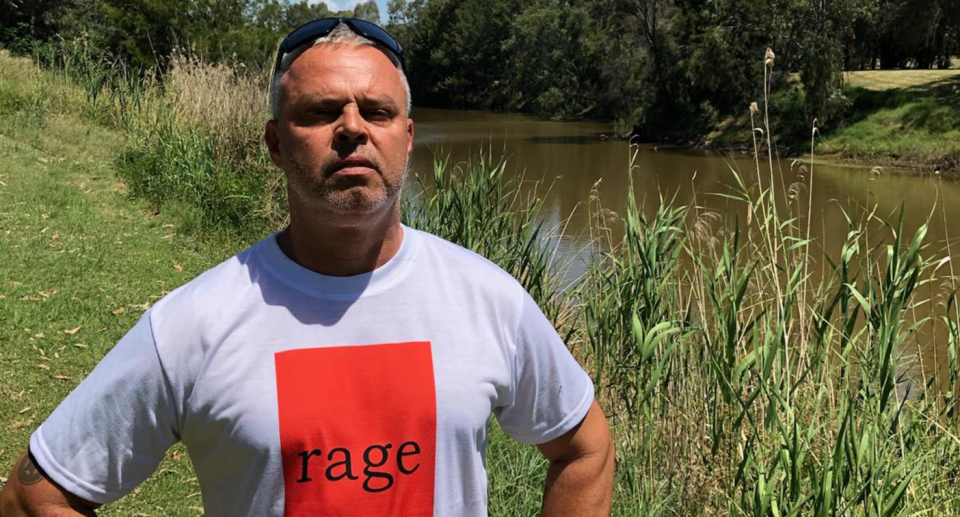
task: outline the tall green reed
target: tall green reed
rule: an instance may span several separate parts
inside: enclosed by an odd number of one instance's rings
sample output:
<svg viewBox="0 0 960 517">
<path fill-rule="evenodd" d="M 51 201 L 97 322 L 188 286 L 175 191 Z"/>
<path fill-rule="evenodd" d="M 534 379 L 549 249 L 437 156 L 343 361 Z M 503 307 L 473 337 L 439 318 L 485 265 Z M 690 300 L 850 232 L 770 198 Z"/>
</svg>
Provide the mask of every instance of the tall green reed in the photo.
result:
<svg viewBox="0 0 960 517">
<path fill-rule="evenodd" d="M 507 173 L 507 161 L 503 156 L 495 160 L 491 149 L 479 153 L 473 161 L 455 164 L 449 163 L 449 156 L 435 155 L 433 169 L 426 174 L 414 173 L 413 180 L 417 193 L 406 195 L 402 213 L 404 223 L 439 236 L 481 254 L 517 278 L 541 307 L 545 314 L 558 324 L 564 322 L 569 316 L 560 286 L 561 279 L 551 261 L 551 249 L 547 241 L 548 233 L 538 216 L 543 203 L 540 185 L 525 183 L 522 177 L 513 177 Z"/>
<path fill-rule="evenodd" d="M 594 263 L 579 283 L 564 292 L 548 242 L 554 230 L 543 227 L 538 216 L 544 197 L 508 175 L 506 163 L 489 152 L 470 165 L 436 159 L 433 170 L 415 178 L 419 189 L 404 207 L 404 221 L 480 252 L 516 276 L 544 308 L 595 379 L 599 398 L 614 426 L 617 454 L 616 515 L 952 515 L 960 513 L 960 496 L 954 484 L 960 469 L 955 404 L 958 382 L 958 302 L 951 292 L 934 319 L 947 331 L 946 362 L 931 384 L 913 390 L 900 362 L 926 319 L 914 316 L 916 307 L 933 302 L 921 296 L 921 287 L 937 280 L 938 263 L 924 244 L 925 226 L 909 236 L 900 219 L 889 222 L 872 212 L 846 217 L 847 238 L 838 257 L 812 253 L 809 206 L 797 201 L 812 190 L 812 169 L 807 187 L 777 185 L 772 135 L 765 101 L 763 133 L 769 171 L 762 169 L 758 142 L 753 180 L 733 169 L 731 189 L 717 194 L 744 208 L 746 220 L 719 220 L 699 207 L 679 206 L 663 195 L 654 211 L 638 205 L 631 184 L 626 209 L 617 219 L 624 236 L 597 244 Z M 245 113 L 206 123 L 204 94 L 230 97 L 258 83 L 235 72 L 192 73 L 185 66 L 181 79 L 199 95 L 188 98 L 165 85 L 131 79 L 115 66 L 81 54 L 47 59 L 83 85 L 85 115 L 130 132 L 130 149 L 117 162 L 132 191 L 164 206 L 185 205 L 199 228 L 241 228 L 254 233 L 281 224 L 283 181 L 261 172 L 272 170 L 262 151 L 250 151 L 256 106 L 243 101 Z M 495 463 L 490 485 L 500 491 L 491 498 L 508 506 L 499 515 L 535 513 L 540 480 L 533 452 L 506 452 L 515 463 Z M 222 79 L 217 88 L 197 90 L 212 77 Z M 880 222 L 883 231 L 866 231 Z M 232 124 L 238 133 L 224 137 Z"/>
<path fill-rule="evenodd" d="M 839 257 L 822 255 L 822 274 L 813 274 L 809 207 L 798 202 L 804 190 L 810 195 L 813 183 L 778 188 L 768 118 L 764 112 L 768 172 L 761 169 L 758 145 L 754 183 L 733 169 L 731 190 L 716 194 L 745 207 L 746 222 L 730 218 L 711 234 L 703 216 L 687 221 L 687 215 L 699 213 L 661 201 L 653 217 L 647 218 L 629 193 L 622 221 L 625 237 L 600 255 L 581 288 L 582 343 L 606 408 L 615 415 L 618 449 L 618 490 L 633 509 L 670 497 L 674 514 L 777 516 L 790 515 L 910 515 L 921 511 L 947 515 L 957 511 L 957 491 L 950 489 L 958 464 L 956 435 L 942 421 L 953 407 L 909 377 L 902 361 L 927 318 L 914 315 L 931 300 L 919 296 L 921 286 L 937 280 L 924 243 L 926 224 L 908 236 L 901 217 L 890 222 L 869 211 L 859 221 L 847 216 L 848 235 Z M 957 328 L 952 295 L 941 319 L 950 332 L 950 347 L 956 347 Z M 948 366 L 949 383 L 956 383 L 955 358 Z M 885 231 L 869 233 L 866 227 L 880 223 Z"/>
</svg>

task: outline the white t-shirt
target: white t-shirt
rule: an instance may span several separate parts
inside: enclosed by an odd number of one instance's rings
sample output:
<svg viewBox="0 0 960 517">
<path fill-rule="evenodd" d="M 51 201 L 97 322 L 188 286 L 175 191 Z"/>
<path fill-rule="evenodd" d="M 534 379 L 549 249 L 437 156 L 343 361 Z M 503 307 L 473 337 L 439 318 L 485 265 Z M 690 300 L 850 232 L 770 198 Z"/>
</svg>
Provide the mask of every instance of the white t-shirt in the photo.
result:
<svg viewBox="0 0 960 517">
<path fill-rule="evenodd" d="M 484 461 L 488 418 L 493 413 L 506 433 L 523 443 L 544 443 L 569 431 L 584 418 L 593 399 L 593 383 L 575 361 L 547 319 L 518 282 L 484 258 L 434 236 L 404 227 L 401 249 L 387 264 L 370 273 L 351 277 L 328 277 L 309 271 L 287 258 L 272 236 L 210 270 L 158 302 L 32 435 L 29 447 L 45 473 L 71 493 L 95 503 L 115 501 L 150 476 L 171 445 L 182 440 L 192 457 L 207 515 L 486 516 L 487 488 Z"/>
</svg>

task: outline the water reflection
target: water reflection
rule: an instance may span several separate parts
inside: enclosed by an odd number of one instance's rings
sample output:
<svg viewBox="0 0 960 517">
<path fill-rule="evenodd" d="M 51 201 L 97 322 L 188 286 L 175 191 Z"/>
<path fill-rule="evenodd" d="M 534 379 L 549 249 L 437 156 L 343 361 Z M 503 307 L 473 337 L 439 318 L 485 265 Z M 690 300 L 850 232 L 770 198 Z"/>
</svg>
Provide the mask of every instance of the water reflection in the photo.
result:
<svg viewBox="0 0 960 517">
<path fill-rule="evenodd" d="M 960 182 L 892 173 L 871 174 L 870 168 L 815 164 L 811 171 L 808 164 L 783 160 L 775 163 L 772 177 L 764 156 L 757 165 L 749 156 L 722 156 L 714 152 L 686 152 L 671 147 L 641 146 L 634 161 L 633 177 L 636 196 L 648 215 L 655 213 L 662 199 L 673 199 L 680 204 L 696 204 L 716 213 L 729 224 L 747 221 L 744 205 L 712 193 L 727 192 L 735 180 L 733 171 L 738 171 L 748 187 L 769 186 L 772 180 L 782 202 L 794 203 L 794 213 L 803 214 L 797 223 L 804 229 L 809 224 L 814 243 L 811 253 L 819 262 L 810 268 L 815 274 L 824 267 L 821 250 L 837 258 L 848 232 L 847 216 L 857 222 L 865 221 L 868 209 L 897 225 L 898 209 L 903 208 L 903 231 L 908 241 L 922 224 L 928 223 L 925 257 L 947 257 L 946 243 L 960 232 Z M 582 274 L 589 262 L 590 222 L 588 206 L 592 188 L 598 186 L 601 206 L 619 213 L 625 208 L 632 151 L 627 142 L 606 139 L 613 127 L 603 123 L 545 121 L 523 115 L 418 108 L 414 111 L 415 145 L 410 168 L 423 172 L 431 170 L 435 154 L 449 155 L 452 164 L 475 159 L 482 152 L 508 157 L 508 173 L 522 174 L 531 190 L 536 182 L 546 195 L 541 215 L 549 228 L 564 228 L 565 237 L 557 245 L 570 279 Z M 934 363 L 943 367 L 945 336 L 926 325 L 914 339 L 928 372 Z M 941 284 L 926 284 L 917 297 L 934 297 L 936 304 L 947 298 Z M 867 226 L 872 235 L 891 235 L 879 222 Z M 914 317 L 922 318 L 931 314 L 932 304 L 926 304 Z M 954 261 L 960 253 L 960 246 L 951 247 Z M 953 262 L 946 262 L 941 274 L 949 273 Z"/>
<path fill-rule="evenodd" d="M 448 154 L 452 163 L 474 159 L 481 151 L 508 157 L 508 171 L 540 184 L 541 190 L 547 192 L 543 214 L 548 226 L 558 227 L 567 223 L 566 232 L 571 241 L 563 243 L 564 253 L 585 256 L 577 251 L 589 239 L 587 206 L 592 187 L 598 186 L 601 205 L 619 213 L 625 207 L 631 151 L 627 142 L 603 139 L 613 128 L 605 123 L 545 121 L 523 115 L 419 108 L 415 110 L 415 148 L 410 167 L 415 171 L 429 171 L 436 153 Z M 815 164 L 811 172 L 809 165 L 783 160 L 774 163 L 773 179 L 781 200 L 798 193 L 793 202 L 805 205 L 797 212 L 807 214 L 807 202 L 812 207 L 810 225 L 813 238 L 833 257 L 840 249 L 848 231 L 844 214 L 861 221 L 867 208 L 876 208 L 876 214 L 888 218 L 903 205 L 905 234 L 911 235 L 929 218 L 927 240 L 931 252 L 943 249 L 953 221 L 960 220 L 960 182 L 890 173 L 871 174 L 870 168 Z M 726 192 L 735 181 L 732 170 L 739 171 L 747 185 L 769 185 L 770 173 L 765 157 L 761 159 L 759 179 L 755 162 L 748 156 L 723 156 L 713 152 L 690 152 L 668 147 L 644 145 L 636 156 L 633 178 L 636 197 L 649 215 L 654 213 L 662 197 L 683 204 L 695 203 L 722 215 L 729 221 L 747 216 L 742 205 L 711 193 Z M 812 196 L 806 195 L 812 173 Z M 938 198 L 946 201 L 937 205 Z"/>
</svg>

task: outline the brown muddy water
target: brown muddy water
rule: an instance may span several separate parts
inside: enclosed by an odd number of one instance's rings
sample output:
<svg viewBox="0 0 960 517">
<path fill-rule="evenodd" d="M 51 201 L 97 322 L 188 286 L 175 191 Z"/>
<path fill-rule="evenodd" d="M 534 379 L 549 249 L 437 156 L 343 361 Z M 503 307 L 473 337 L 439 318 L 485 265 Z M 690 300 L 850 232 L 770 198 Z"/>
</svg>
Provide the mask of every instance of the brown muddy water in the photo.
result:
<svg viewBox="0 0 960 517">
<path fill-rule="evenodd" d="M 523 115 L 470 111 L 417 108 L 413 110 L 415 141 L 410 170 L 424 174 L 432 170 L 434 155 L 449 156 L 452 164 L 473 160 L 482 152 L 508 158 L 507 173 L 522 175 L 530 189 L 536 181 L 546 200 L 541 215 L 549 228 L 563 228 L 563 237 L 555 244 L 568 277 L 575 278 L 589 266 L 589 201 L 594 184 L 598 189 L 601 206 L 621 214 L 626 204 L 632 147 L 626 142 L 603 138 L 613 133 L 612 125 L 599 122 L 570 122 L 546 121 Z M 868 209 L 896 223 L 895 213 L 903 206 L 904 234 L 909 238 L 929 219 L 925 257 L 938 259 L 948 256 L 946 242 L 950 241 L 953 260 L 943 265 L 938 274 L 950 274 L 951 264 L 960 256 L 960 181 L 914 175 L 885 169 L 876 174 L 871 167 L 854 167 L 815 163 L 812 171 L 812 196 L 806 195 L 811 174 L 807 163 L 802 171 L 799 164 L 787 159 L 774 162 L 774 178 L 780 199 L 785 199 L 792 183 L 804 183 L 794 202 L 802 206 L 800 213 L 806 215 L 808 202 L 812 204 L 811 235 L 815 240 L 814 250 L 822 249 L 831 257 L 838 257 L 848 229 L 843 213 L 862 221 Z M 733 223 L 737 216 L 743 225 L 746 212 L 742 204 L 711 194 L 728 192 L 735 181 L 732 169 L 739 170 L 747 184 L 756 184 L 757 168 L 751 156 L 731 155 L 641 144 L 632 168 L 635 193 L 646 214 L 654 214 L 662 198 L 676 197 L 676 203 L 700 205 Z M 925 332 L 919 347 L 942 358 L 942 338 Z M 765 154 L 760 161 L 760 177 L 764 186 L 771 182 Z M 939 285 L 927 285 L 930 295 L 942 290 Z M 941 292 L 934 297 L 943 300 Z"/>
<path fill-rule="evenodd" d="M 546 121 L 524 115 L 418 108 L 413 111 L 415 126 L 415 147 L 411 162 L 412 172 L 429 173 L 435 155 L 450 156 L 450 163 L 462 163 L 475 158 L 482 152 L 507 157 L 507 172 L 520 175 L 529 183 L 540 182 L 539 189 L 546 197 L 542 215 L 551 228 L 567 224 L 560 250 L 567 257 L 586 244 L 589 234 L 588 203 L 593 185 L 598 186 L 602 207 L 621 213 L 626 205 L 631 149 L 628 142 L 602 139 L 613 132 L 612 126 L 604 123 Z M 914 175 L 886 169 L 875 175 L 870 168 L 815 163 L 813 169 L 811 234 L 830 256 L 837 256 L 848 230 L 843 211 L 856 219 L 863 218 L 866 209 L 876 209 L 876 214 L 886 218 L 903 207 L 905 235 L 911 236 L 929 218 L 927 257 L 945 255 L 944 245 L 949 237 L 955 255 L 960 254 L 960 181 Z M 752 157 L 641 144 L 634 163 L 633 176 L 636 197 L 649 215 L 655 212 L 661 196 L 669 198 L 675 195 L 677 204 L 697 204 L 728 218 L 739 215 L 742 223 L 746 213 L 741 204 L 711 194 L 728 192 L 735 181 L 732 169 L 737 169 L 748 184 L 756 184 L 757 170 Z M 804 183 L 796 202 L 802 205 L 801 214 L 807 213 L 807 187 L 811 174 L 805 161 L 805 172 L 800 170 L 801 162 L 784 159 L 774 163 L 774 180 L 781 200 L 794 182 Z M 761 182 L 768 185 L 770 176 L 765 153 L 761 158 Z"/>
</svg>

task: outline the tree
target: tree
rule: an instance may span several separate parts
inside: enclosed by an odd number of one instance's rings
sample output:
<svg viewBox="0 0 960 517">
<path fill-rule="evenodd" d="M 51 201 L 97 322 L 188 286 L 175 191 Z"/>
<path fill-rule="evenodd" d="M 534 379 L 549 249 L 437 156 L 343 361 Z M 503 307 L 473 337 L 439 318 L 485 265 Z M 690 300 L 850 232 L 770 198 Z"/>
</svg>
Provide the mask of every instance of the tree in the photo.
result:
<svg viewBox="0 0 960 517">
<path fill-rule="evenodd" d="M 817 118 L 821 125 L 826 124 L 834 114 L 828 108 L 828 101 L 831 95 L 840 90 L 842 84 L 844 35 L 848 32 L 854 18 L 853 4 L 851 0 L 822 0 L 818 2 L 810 2 L 806 0 L 798 0 L 791 11 L 801 29 L 797 35 L 797 42 L 791 47 L 804 89 L 808 125 Z"/>
<path fill-rule="evenodd" d="M 768 46 L 779 47 L 771 28 L 774 21 L 770 4 L 744 0 L 677 0 L 678 17 L 675 28 L 676 37 L 680 44 L 679 52 L 683 57 L 683 72 L 689 85 L 691 99 L 707 110 L 716 110 L 719 115 L 740 115 L 747 103 L 759 97 L 763 78 L 763 69 L 757 65 L 757 58 Z"/>
<path fill-rule="evenodd" d="M 60 14 L 66 9 L 74 6 L 77 0 L 0 0 L 0 43 L 16 46 L 18 50 L 26 50 L 31 41 L 42 41 L 53 37 L 57 32 L 60 20 Z"/>
<path fill-rule="evenodd" d="M 682 13 L 676 0 L 605 0 L 597 3 L 606 14 L 602 19 L 606 30 L 620 35 L 623 40 L 619 48 L 635 46 L 641 50 L 633 57 L 636 73 L 628 79 L 630 88 L 638 92 L 638 96 L 631 99 L 633 107 L 628 119 L 636 129 L 644 128 L 661 138 L 670 138 L 678 132 L 689 133 L 698 103 L 691 100 L 689 84 L 684 72 L 682 48 L 677 37 L 676 25 Z"/>
<path fill-rule="evenodd" d="M 503 41 L 503 50 L 508 59 L 508 74 L 504 79 L 503 87 L 516 93 L 508 101 L 507 109 L 533 112 L 545 117 L 580 117 L 600 111 L 595 93 L 598 89 L 600 57 L 598 53 L 597 29 L 586 8 L 578 2 L 546 0 L 529 6 L 514 19 L 510 29 L 510 36 Z"/>
<path fill-rule="evenodd" d="M 415 96 L 430 105 L 470 108 L 502 109 L 514 93 L 505 89 L 503 83 L 507 71 L 504 64 L 509 60 L 501 44 L 510 34 L 512 20 L 519 8 L 522 0 L 434 0 L 415 7 L 416 24 L 408 39 L 408 66 L 412 72 L 408 75 Z"/>
<path fill-rule="evenodd" d="M 404 25 L 406 25 L 411 22 L 411 7 L 406 0 L 389 0 L 387 5 L 388 13 L 388 26 L 393 27 Z"/>
<path fill-rule="evenodd" d="M 365 20 L 377 24 L 381 24 L 379 9 L 377 3 L 373 0 L 368 0 L 368 1 L 357 4 L 354 9 L 353 13 L 353 17 Z"/>
<path fill-rule="evenodd" d="M 329 17 L 333 16 L 334 14 L 323 1 L 310 5 L 307 0 L 301 0 L 298 2 L 290 2 L 284 12 L 284 31 L 285 33 L 299 26 L 315 19 Z"/>
</svg>

